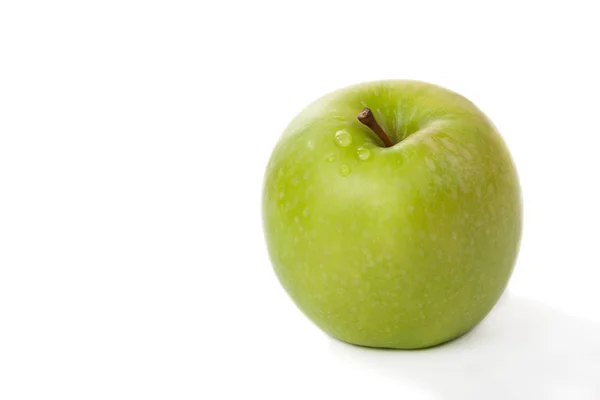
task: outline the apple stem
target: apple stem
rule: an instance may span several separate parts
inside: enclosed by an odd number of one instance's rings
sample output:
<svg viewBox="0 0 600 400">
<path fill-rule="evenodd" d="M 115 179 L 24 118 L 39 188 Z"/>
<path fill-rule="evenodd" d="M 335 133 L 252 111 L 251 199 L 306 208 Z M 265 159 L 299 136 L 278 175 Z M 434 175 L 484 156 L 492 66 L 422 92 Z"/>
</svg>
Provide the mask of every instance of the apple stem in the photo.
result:
<svg viewBox="0 0 600 400">
<path fill-rule="evenodd" d="M 389 137 L 377 122 L 372 112 L 369 108 L 365 108 L 358 114 L 357 118 L 360 122 L 368 127 L 382 140 L 386 147 L 392 147 L 393 145 Z"/>
</svg>

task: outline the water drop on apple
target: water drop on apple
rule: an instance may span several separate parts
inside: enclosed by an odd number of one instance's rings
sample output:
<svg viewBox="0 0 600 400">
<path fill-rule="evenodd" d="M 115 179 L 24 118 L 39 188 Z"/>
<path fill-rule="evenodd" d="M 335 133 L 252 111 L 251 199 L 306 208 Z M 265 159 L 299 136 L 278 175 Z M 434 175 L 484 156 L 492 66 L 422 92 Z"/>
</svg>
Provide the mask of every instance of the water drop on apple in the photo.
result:
<svg viewBox="0 0 600 400">
<path fill-rule="evenodd" d="M 371 152 L 370 150 L 366 148 L 361 147 L 357 149 L 357 155 L 360 160 L 364 161 L 369 159 L 371 154 Z"/>
<path fill-rule="evenodd" d="M 352 137 L 348 132 L 344 130 L 340 130 L 335 133 L 334 139 L 336 144 L 341 147 L 345 147 L 349 146 L 352 142 Z"/>
<path fill-rule="evenodd" d="M 343 177 L 347 177 L 350 173 L 350 167 L 344 164 L 340 168 L 340 173 Z"/>
</svg>

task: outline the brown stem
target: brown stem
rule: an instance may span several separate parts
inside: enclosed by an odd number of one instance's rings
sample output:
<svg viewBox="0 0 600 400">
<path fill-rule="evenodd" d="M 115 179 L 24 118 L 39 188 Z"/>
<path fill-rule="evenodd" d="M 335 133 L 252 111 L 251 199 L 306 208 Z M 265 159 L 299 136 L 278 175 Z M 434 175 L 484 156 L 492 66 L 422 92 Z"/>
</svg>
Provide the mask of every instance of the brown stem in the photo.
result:
<svg viewBox="0 0 600 400">
<path fill-rule="evenodd" d="M 357 117 L 360 122 L 368 127 L 382 140 L 386 147 L 392 147 L 393 145 L 389 137 L 377 122 L 372 112 L 369 108 L 365 108 L 364 110 L 359 113 Z"/>
</svg>

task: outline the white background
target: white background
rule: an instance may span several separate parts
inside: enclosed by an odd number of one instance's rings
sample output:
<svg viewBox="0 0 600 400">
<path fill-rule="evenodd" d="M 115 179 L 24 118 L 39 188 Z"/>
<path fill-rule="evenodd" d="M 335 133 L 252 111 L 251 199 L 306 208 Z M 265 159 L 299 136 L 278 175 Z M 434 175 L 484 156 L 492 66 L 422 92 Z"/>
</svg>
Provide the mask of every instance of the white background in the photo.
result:
<svg viewBox="0 0 600 400">
<path fill-rule="evenodd" d="M 600 129 L 599 26 L 593 1 L 338 1 L 4 1 L 0 3 L 0 399 L 366 399 L 600 399 L 600 230 Z M 508 292 L 483 324 L 464 338 L 433 350 L 417 352 L 367 350 L 338 343 L 321 333 L 298 311 L 278 284 L 268 260 L 262 234 L 260 207 L 262 177 L 270 152 L 288 121 L 308 103 L 326 92 L 357 82 L 388 78 L 413 78 L 441 84 L 470 98 L 493 119 L 508 143 L 520 173 L 524 200 L 525 222 L 521 253 Z"/>
</svg>

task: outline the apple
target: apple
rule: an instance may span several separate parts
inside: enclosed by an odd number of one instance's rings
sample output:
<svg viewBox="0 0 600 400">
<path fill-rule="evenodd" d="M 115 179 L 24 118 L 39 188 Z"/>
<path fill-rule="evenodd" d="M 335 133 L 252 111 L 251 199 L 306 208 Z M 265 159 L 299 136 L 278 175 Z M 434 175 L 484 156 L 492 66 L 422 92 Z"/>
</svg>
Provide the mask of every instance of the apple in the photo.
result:
<svg viewBox="0 0 600 400">
<path fill-rule="evenodd" d="M 456 93 L 432 84 L 406 80 L 390 80 L 358 84 L 328 94 L 309 105 L 288 125 L 272 153 L 265 175 L 262 205 L 264 230 L 269 255 L 279 281 L 300 310 L 326 333 L 342 341 L 362 346 L 409 349 L 429 347 L 451 340 L 470 330 L 484 318 L 500 297 L 508 282 L 518 253 L 522 227 L 522 207 L 519 181 L 515 167 L 505 143 L 492 123 L 473 103 Z"/>
</svg>

